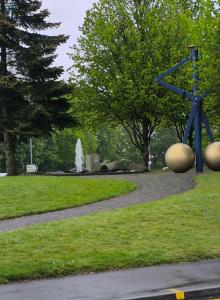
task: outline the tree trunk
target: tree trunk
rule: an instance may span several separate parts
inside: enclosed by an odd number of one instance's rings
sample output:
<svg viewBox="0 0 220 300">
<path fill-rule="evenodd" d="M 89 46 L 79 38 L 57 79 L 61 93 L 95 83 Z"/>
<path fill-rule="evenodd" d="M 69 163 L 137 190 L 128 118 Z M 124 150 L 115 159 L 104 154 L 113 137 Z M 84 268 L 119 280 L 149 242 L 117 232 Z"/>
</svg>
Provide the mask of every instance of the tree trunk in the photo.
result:
<svg viewBox="0 0 220 300">
<path fill-rule="evenodd" d="M 148 143 L 144 145 L 143 158 L 144 163 L 147 173 L 149 170 L 149 147 Z"/>
<path fill-rule="evenodd" d="M 151 121 L 147 119 L 140 120 L 142 121 L 134 120 L 133 122 L 130 126 L 124 125 L 123 126 L 127 132 L 130 138 L 133 145 L 140 151 L 145 168 L 146 171 L 149 171 L 149 155 L 150 153 L 149 148 L 152 135 L 156 126 L 158 125 L 160 120 L 157 118 L 153 121 Z"/>
<path fill-rule="evenodd" d="M 3 133 L 4 137 L 4 141 L 6 160 L 6 171 L 8 176 L 18 175 L 17 174 L 17 168 L 15 156 L 15 136 L 7 131 L 6 131 Z"/>
<path fill-rule="evenodd" d="M 143 138 L 142 136 L 143 142 L 143 159 L 147 173 L 149 170 L 149 150 L 150 138 L 150 134 L 149 121 L 145 119 L 144 121 L 143 119 Z"/>
</svg>

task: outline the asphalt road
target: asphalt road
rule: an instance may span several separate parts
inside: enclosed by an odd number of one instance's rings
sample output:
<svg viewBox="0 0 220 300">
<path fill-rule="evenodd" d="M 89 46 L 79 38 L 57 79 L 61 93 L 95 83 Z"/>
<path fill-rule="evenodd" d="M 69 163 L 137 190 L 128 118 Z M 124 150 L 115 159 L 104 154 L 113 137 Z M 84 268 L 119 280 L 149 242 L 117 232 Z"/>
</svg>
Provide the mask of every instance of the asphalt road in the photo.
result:
<svg viewBox="0 0 220 300">
<path fill-rule="evenodd" d="M 117 271 L 86 275 L 75 276 L 56 279 L 40 280 L 16 283 L 0 286 L 0 299 L 3 300 L 112 300 L 137 299 L 144 296 L 152 296 L 167 293 L 172 289 L 183 289 L 187 290 L 194 289 L 201 289 L 208 288 L 220 285 L 220 260 L 208 260 L 198 263 L 187 263 L 157 266 Z"/>
</svg>

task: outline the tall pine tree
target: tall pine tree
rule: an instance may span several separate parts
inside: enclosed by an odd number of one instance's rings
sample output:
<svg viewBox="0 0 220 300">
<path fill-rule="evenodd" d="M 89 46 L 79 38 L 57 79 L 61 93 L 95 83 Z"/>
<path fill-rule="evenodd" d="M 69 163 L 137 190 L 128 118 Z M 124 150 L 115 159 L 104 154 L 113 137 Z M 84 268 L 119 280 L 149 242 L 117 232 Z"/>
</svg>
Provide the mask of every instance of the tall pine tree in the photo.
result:
<svg viewBox="0 0 220 300">
<path fill-rule="evenodd" d="M 53 63 L 56 57 L 55 52 L 58 46 L 66 41 L 68 37 L 63 35 L 53 36 L 44 35 L 44 30 L 58 27 L 61 23 L 51 23 L 46 21 L 49 14 L 48 10 L 41 8 L 42 2 L 37 0 L 0 0 L 0 131 L 3 135 L 6 154 L 6 170 L 8 175 L 14 175 L 17 173 L 15 152 L 16 148 L 16 137 L 29 134 L 34 135 L 50 132 L 54 126 L 60 127 L 64 127 L 72 121 L 71 117 L 67 113 L 69 106 L 64 96 L 67 91 L 67 87 L 65 83 L 59 80 L 59 76 L 63 73 L 63 67 L 54 67 Z"/>
</svg>

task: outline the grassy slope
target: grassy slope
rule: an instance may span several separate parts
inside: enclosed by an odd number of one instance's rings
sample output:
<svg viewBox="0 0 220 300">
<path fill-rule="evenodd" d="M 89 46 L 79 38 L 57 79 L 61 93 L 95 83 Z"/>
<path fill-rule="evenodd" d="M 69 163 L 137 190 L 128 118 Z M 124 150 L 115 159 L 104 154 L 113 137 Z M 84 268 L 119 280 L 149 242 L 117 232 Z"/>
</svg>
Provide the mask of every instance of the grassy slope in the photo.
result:
<svg viewBox="0 0 220 300">
<path fill-rule="evenodd" d="M 69 207 L 73 207 L 90 203 L 110 198 L 130 191 L 135 188 L 135 184 L 125 180 L 115 180 L 93 179 L 66 177 L 51 177 L 47 176 L 43 177 L 33 176 L 21 176 L 17 177 L 6 177 L 0 178 L 0 219 L 11 218 L 17 216 L 27 215 L 44 212 L 63 209 Z"/>
<path fill-rule="evenodd" d="M 198 188 L 185 193 L 147 204 L 141 204 L 111 212 L 100 213 L 91 215 L 43 225 L 36 225 L 28 229 L 21 229 L 14 232 L 0 234 L 0 281 L 4 282 L 18 279 L 48 277 L 92 271 L 166 263 L 197 260 L 208 258 L 220 257 L 220 174 L 209 174 L 198 177 Z"/>
</svg>

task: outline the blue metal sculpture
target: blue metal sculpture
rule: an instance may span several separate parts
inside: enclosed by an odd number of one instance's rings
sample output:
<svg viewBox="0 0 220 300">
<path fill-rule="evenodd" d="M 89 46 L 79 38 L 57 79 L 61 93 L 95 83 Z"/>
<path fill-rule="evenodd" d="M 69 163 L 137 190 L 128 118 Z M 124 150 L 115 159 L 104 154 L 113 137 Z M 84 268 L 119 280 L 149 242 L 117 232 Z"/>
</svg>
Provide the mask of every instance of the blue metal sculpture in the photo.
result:
<svg viewBox="0 0 220 300">
<path fill-rule="evenodd" d="M 199 80 L 196 70 L 196 61 L 198 61 L 198 50 L 195 46 L 191 46 L 191 54 L 185 58 L 176 65 L 168 70 L 157 77 L 156 81 L 162 86 L 180 95 L 185 97 L 191 101 L 192 107 L 187 124 L 184 136 L 182 140 L 183 143 L 186 144 L 191 130 L 194 128 L 195 142 L 196 167 L 197 172 L 203 172 L 203 165 L 202 144 L 202 140 L 201 135 L 202 123 L 205 126 L 208 137 L 212 143 L 214 142 L 214 138 L 212 133 L 205 113 L 202 106 L 204 98 L 208 95 L 208 91 L 204 92 L 201 96 L 197 94 L 197 84 Z M 166 76 L 170 74 L 180 68 L 189 61 L 192 61 L 193 75 L 192 74 L 193 82 L 192 92 L 189 92 L 180 88 L 174 86 L 162 80 L 166 77 Z"/>
</svg>

